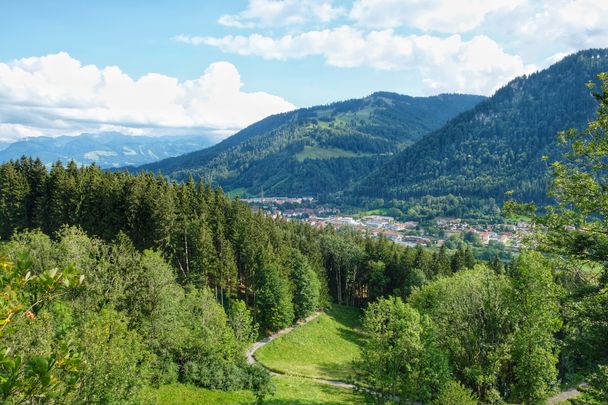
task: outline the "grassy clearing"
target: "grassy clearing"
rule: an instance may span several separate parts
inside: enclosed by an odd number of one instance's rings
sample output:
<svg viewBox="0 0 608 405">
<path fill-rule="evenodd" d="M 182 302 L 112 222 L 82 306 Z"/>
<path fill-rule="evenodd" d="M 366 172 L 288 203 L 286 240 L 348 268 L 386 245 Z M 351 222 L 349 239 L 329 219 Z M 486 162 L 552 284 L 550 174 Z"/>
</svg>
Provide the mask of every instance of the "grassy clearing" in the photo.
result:
<svg viewBox="0 0 608 405">
<path fill-rule="evenodd" d="M 236 197 L 245 198 L 251 197 L 245 188 L 237 188 L 226 192 L 227 196 L 232 198 Z"/>
<path fill-rule="evenodd" d="M 145 394 L 147 402 L 155 402 L 160 405 L 187 405 L 210 404 L 225 404 L 229 405 L 238 404 L 251 404 L 256 400 L 251 391 L 241 391 L 227 392 L 200 388 L 183 384 L 162 385 L 159 389 L 149 389 Z"/>
<path fill-rule="evenodd" d="M 351 307 L 334 305 L 328 311 L 306 325 L 297 329 L 286 335 L 271 342 L 257 351 L 255 355 L 257 360 L 265 366 L 271 369 L 284 374 L 342 381 L 347 380 L 352 373 L 352 361 L 359 357 L 362 337 L 359 331 L 361 311 Z"/>
<path fill-rule="evenodd" d="M 388 208 L 380 208 L 371 210 L 365 211 L 361 211 L 356 215 L 359 217 L 363 217 L 371 215 L 386 215 Z"/>
<path fill-rule="evenodd" d="M 370 154 L 358 153 L 337 148 L 326 148 L 315 146 L 310 146 L 306 145 L 302 151 L 295 155 L 295 158 L 300 162 L 306 159 L 326 159 L 346 157 L 347 158 L 358 157 L 371 156 Z"/>
<path fill-rule="evenodd" d="M 338 388 L 322 384 L 303 378 L 287 376 L 275 376 L 273 380 L 277 389 L 275 395 L 266 399 L 265 404 L 274 405 L 292 404 L 299 405 L 334 404 L 364 404 L 363 397 L 350 390 Z M 160 387 L 159 389 L 151 390 L 146 393 L 149 398 L 161 405 L 185 405 L 214 404 L 237 405 L 252 404 L 255 400 L 254 395 L 248 391 L 227 392 L 205 389 L 179 384 L 173 384 Z"/>
</svg>

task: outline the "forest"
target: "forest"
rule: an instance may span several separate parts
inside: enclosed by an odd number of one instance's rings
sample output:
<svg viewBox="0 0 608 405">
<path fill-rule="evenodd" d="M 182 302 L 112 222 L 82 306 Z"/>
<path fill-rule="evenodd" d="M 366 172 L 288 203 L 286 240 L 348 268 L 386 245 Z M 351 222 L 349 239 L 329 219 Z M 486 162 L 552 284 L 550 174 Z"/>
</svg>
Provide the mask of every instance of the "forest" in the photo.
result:
<svg viewBox="0 0 608 405">
<path fill-rule="evenodd" d="M 468 248 L 453 252 L 402 248 L 384 239 L 374 240 L 355 233 L 338 234 L 330 228 L 319 232 L 306 224 L 273 219 L 203 183 L 173 183 L 160 176 L 106 172 L 94 166 L 82 167 L 57 163 L 48 172 L 39 160 L 26 158 L 0 166 L 1 255 L 4 269 L 3 314 L 6 324 L 1 336 L 4 347 L 11 348 L 5 357 L 3 400 L 16 404 L 33 397 L 75 403 L 108 403 L 137 400 L 140 387 L 178 382 L 225 390 L 252 389 L 262 397 L 271 389 L 267 371 L 245 363 L 245 349 L 258 336 L 283 328 L 332 302 L 361 306 L 381 295 L 395 294 L 405 298 L 411 290 L 431 279 L 472 266 L 475 259 Z M 105 369 L 98 366 L 102 360 L 111 358 Z"/>
<path fill-rule="evenodd" d="M 0 165 L 0 369 L 0 398 L 5 404 L 72 403 L 150 403 L 146 388 L 178 383 L 226 391 L 251 390 L 259 404 L 273 397 L 274 383 L 267 369 L 245 362 L 245 352 L 251 342 L 335 303 L 363 308 L 362 331 L 365 340 L 351 380 L 371 403 L 497 404 L 506 403 L 541 404 L 564 388 L 580 385 L 581 395 L 571 402 L 580 405 L 608 403 L 608 236 L 606 177 L 608 150 L 608 74 L 602 74 L 595 96 L 599 104 L 598 116 L 583 130 L 567 130 L 559 135 L 567 154 L 551 165 L 552 181 L 548 191 L 557 204 L 543 209 L 513 200 L 506 204 L 507 211 L 531 218 L 537 231 L 519 256 L 507 263 L 495 259 L 479 263 L 468 246 L 454 250 L 401 247 L 387 240 L 327 228 L 320 231 L 304 223 L 272 218 L 200 181 L 172 182 L 160 175 L 105 172 L 97 167 L 55 164 L 49 171 L 39 160 L 27 158 Z"/>
<path fill-rule="evenodd" d="M 451 118 L 480 102 L 485 97 L 459 94 L 446 94 L 429 97 L 412 97 L 386 92 L 377 92 L 367 97 L 300 109 L 266 118 L 250 126 L 212 147 L 181 156 L 142 166 L 131 170 L 160 171 L 173 179 L 186 181 L 189 176 L 200 177 L 229 191 L 237 190 L 241 195 L 258 195 L 263 187 L 267 194 L 298 196 L 335 193 L 363 178 L 367 174 L 380 166 L 382 159 L 401 150 L 427 133 L 438 128 Z M 308 147 L 323 153 L 323 158 L 306 153 Z"/>
<path fill-rule="evenodd" d="M 545 190 L 550 179 L 548 163 L 558 158 L 565 150 L 558 145 L 556 134 L 567 128 L 584 128 L 597 109 L 597 102 L 584 85 L 590 81 L 596 81 L 597 74 L 608 70 L 608 51 L 604 49 L 589 49 L 569 56 L 548 68 L 532 74 L 516 78 L 470 110 L 449 121 L 445 126 L 427 135 L 370 174 L 346 194 L 351 198 L 397 200 L 421 199 L 427 196 L 440 197 L 451 195 L 464 198 L 506 200 L 505 193 L 512 192 L 518 199 L 540 203 L 549 203 Z"/>
</svg>

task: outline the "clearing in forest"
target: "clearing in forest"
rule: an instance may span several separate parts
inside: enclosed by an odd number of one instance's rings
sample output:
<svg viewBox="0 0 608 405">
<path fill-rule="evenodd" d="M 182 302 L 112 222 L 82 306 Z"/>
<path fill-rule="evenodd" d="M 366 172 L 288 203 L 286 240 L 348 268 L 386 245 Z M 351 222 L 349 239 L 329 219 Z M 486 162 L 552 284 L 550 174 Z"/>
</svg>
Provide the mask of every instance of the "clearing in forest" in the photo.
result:
<svg viewBox="0 0 608 405">
<path fill-rule="evenodd" d="M 255 356 L 258 362 L 270 369 L 281 374 L 300 376 L 329 380 L 347 381 L 352 374 L 352 362 L 359 358 L 362 341 L 362 336 L 359 330 L 361 315 L 361 311 L 355 308 L 341 305 L 333 305 L 327 312 L 305 325 L 294 330 L 288 334 L 274 340 L 256 351 Z"/>
</svg>

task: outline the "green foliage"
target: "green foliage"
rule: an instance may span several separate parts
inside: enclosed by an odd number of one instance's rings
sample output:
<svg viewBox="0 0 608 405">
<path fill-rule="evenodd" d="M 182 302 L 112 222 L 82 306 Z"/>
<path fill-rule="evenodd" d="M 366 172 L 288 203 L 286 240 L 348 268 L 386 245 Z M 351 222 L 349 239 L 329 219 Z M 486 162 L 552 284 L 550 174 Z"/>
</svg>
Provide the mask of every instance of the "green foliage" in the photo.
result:
<svg viewBox="0 0 608 405">
<path fill-rule="evenodd" d="M 261 272 L 259 284 L 257 290 L 257 298 L 258 316 L 260 327 L 264 330 L 277 331 L 290 325 L 294 319 L 294 313 L 292 301 L 292 294 L 286 281 L 281 275 L 276 265 L 269 265 Z"/>
<path fill-rule="evenodd" d="M 600 365 L 594 373 L 588 378 L 588 387 L 582 389 L 583 393 L 581 396 L 572 400 L 573 405 L 599 405 L 608 403 L 608 365 Z"/>
<path fill-rule="evenodd" d="M 188 382 L 202 386 L 225 389 L 254 389 L 262 396 L 271 391 L 263 371 L 244 365 L 244 348 L 253 338 L 251 315 L 242 301 L 235 301 L 230 320 L 209 288 L 182 287 L 176 281 L 173 269 L 156 253 L 150 250 L 139 253 L 123 234 L 111 246 L 73 229 L 64 229 L 56 242 L 37 231 L 18 235 L 2 249 L 17 258 L 28 251 L 36 260 L 36 268 L 44 268 L 68 262 L 86 266 L 86 282 L 76 290 L 67 289 L 61 297 L 66 301 L 56 302 L 47 310 L 32 312 L 33 321 L 19 315 L 14 327 L 10 323 L 1 343 L 24 353 L 22 358 L 34 360 L 39 376 L 50 374 L 51 385 L 44 386 L 46 395 L 70 397 L 73 402 L 92 403 L 137 402 L 141 387 L 151 383 Z M 51 284 L 46 272 L 32 275 L 28 281 L 41 280 L 50 286 L 60 285 L 65 289 L 72 284 L 64 273 L 57 273 Z M 18 357 L 8 352 L 5 363 L 11 368 Z M 15 388 L 6 394 L 18 399 Z M 32 288 L 41 303 L 45 297 Z M 73 368 L 78 379 L 69 377 Z M 70 347 L 61 342 L 72 342 Z M 54 362 L 41 361 L 48 358 Z M 77 276 L 74 282 L 81 282 Z"/>
<path fill-rule="evenodd" d="M 425 98 L 404 96 L 391 93 L 375 93 L 365 98 L 302 109 L 269 117 L 246 128 L 215 146 L 182 156 L 143 166 L 139 169 L 155 172 L 160 171 L 177 180 L 187 180 L 190 175 L 203 178 L 220 185 L 227 190 L 246 190 L 247 194 L 257 195 L 264 189 L 265 193 L 276 195 L 314 195 L 340 191 L 382 164 L 388 154 L 394 153 L 431 131 L 438 128 L 451 118 L 481 101 L 483 97 L 454 94 L 447 94 Z"/>
<path fill-rule="evenodd" d="M 296 251 L 293 254 L 291 268 L 291 277 L 294 286 L 293 303 L 295 319 L 297 320 L 304 319 L 319 308 L 320 288 L 318 277 L 316 273 L 308 263 L 307 259 L 300 253 Z"/>
<path fill-rule="evenodd" d="M 99 403 L 134 403 L 139 391 L 148 381 L 151 354 L 146 349 L 142 338 L 134 331 L 128 330 L 127 321 L 125 316 L 111 309 L 104 309 L 98 314 L 88 313 L 80 326 L 68 334 L 69 339 L 76 342 L 82 361 L 80 369 L 78 386 L 72 403 L 84 404 Z"/>
<path fill-rule="evenodd" d="M 254 341 L 257 335 L 257 325 L 254 323 L 252 313 L 247 307 L 244 301 L 240 300 L 233 300 L 230 304 L 228 315 L 229 319 L 229 323 L 233 330 L 236 340 L 242 347 L 242 351 L 244 352 L 247 346 Z"/>
<path fill-rule="evenodd" d="M 45 329 L 48 321 L 43 310 L 50 303 L 66 293 L 69 288 L 80 285 L 83 279 L 74 267 L 69 267 L 61 271 L 54 269 L 32 273 L 31 263 L 23 256 L 16 264 L 0 258 L 0 399 L 9 403 L 19 403 L 32 401 L 36 398 L 51 402 L 69 392 L 77 380 L 81 371 L 79 356 L 68 340 L 59 339 L 51 344 L 47 343 L 45 350 L 33 350 L 23 343 L 35 341 L 37 333 Z"/>
<path fill-rule="evenodd" d="M 560 365 L 561 372 L 566 378 L 591 372 L 599 365 L 608 362 L 608 347 L 606 321 L 608 317 L 608 300 L 606 296 L 608 245 L 606 215 L 608 211 L 606 187 L 606 159 L 608 155 L 608 73 L 599 74 L 600 92 L 594 95 L 599 104 L 596 119 L 589 122 L 584 130 L 571 129 L 561 133 L 559 138 L 569 150 L 562 159 L 552 164 L 553 180 L 550 186 L 550 194 L 555 200 L 555 204 L 546 208 L 542 214 L 531 214 L 537 230 L 533 240 L 534 246 L 548 256 L 554 258 L 557 278 L 566 290 L 564 301 L 564 332 L 562 340 L 563 347 Z M 515 208 L 522 209 L 521 204 L 512 203 Z M 531 207 L 522 206 L 530 212 Z M 588 86 L 593 89 L 592 83 Z"/>
<path fill-rule="evenodd" d="M 436 405 L 477 405 L 478 401 L 475 395 L 468 389 L 456 381 L 450 381 L 443 386 L 437 398 L 432 403 Z"/>
<path fill-rule="evenodd" d="M 545 404 L 547 398 L 553 391 L 557 384 L 558 343 L 555 338 L 555 334 L 560 331 L 561 323 L 559 303 L 560 293 L 558 286 L 553 282 L 553 276 L 547 263 L 540 253 L 526 252 L 520 256 L 517 260 L 513 277 L 514 293 L 514 310 L 518 325 L 513 338 L 513 347 L 512 351 L 514 380 L 514 395 L 527 404 Z"/>
<path fill-rule="evenodd" d="M 557 161 L 552 164 L 554 179 L 551 185 L 550 192 L 557 202 L 555 206 L 547 207 L 547 215 L 535 219 L 548 229 L 539 240 L 542 250 L 569 256 L 576 259 L 603 262 L 608 255 L 606 231 L 608 223 L 605 219 L 608 208 L 605 197 L 606 175 L 606 156 L 608 156 L 608 73 L 599 75 L 602 93 L 595 95 L 600 104 L 596 120 L 590 122 L 585 130 L 572 129 L 561 133 L 561 140 L 571 148 L 562 161 Z"/>
<path fill-rule="evenodd" d="M 543 71 L 514 79 L 489 98 L 404 150 L 377 171 L 373 172 L 352 191 L 353 196 L 405 200 L 427 196 L 459 196 L 472 199 L 493 198 L 500 201 L 505 199 L 505 193 L 510 191 L 520 200 L 542 202 L 548 201 L 545 193 L 549 178 L 543 155 L 555 160 L 562 149 L 556 146 L 554 137 L 557 132 L 570 127 L 583 128 L 598 106 L 583 84 L 596 78 L 597 73 L 608 70 L 608 51 L 604 49 L 590 49 L 571 55 Z"/>
<path fill-rule="evenodd" d="M 555 336 L 561 326 L 559 307 L 560 290 L 555 283 L 547 262 L 537 253 L 523 253 L 513 266 L 511 276 L 498 274 L 484 266 L 478 265 L 473 269 L 461 271 L 450 277 L 437 279 L 411 294 L 411 304 L 422 314 L 428 315 L 434 326 L 437 347 L 447 354 L 452 374 L 485 401 L 492 401 L 500 398 L 520 400 L 531 404 L 544 403 L 556 385 L 557 369 L 557 343 Z"/>
<path fill-rule="evenodd" d="M 271 380 L 270 374 L 266 370 L 259 366 L 255 365 L 251 366 L 249 371 L 250 377 L 249 385 L 253 391 L 255 395 L 256 399 L 256 404 L 262 404 L 267 396 L 271 396 L 275 394 L 276 388 L 274 384 Z"/>
<path fill-rule="evenodd" d="M 428 319 L 422 318 L 418 312 L 399 298 L 393 297 L 386 299 L 381 299 L 369 305 L 365 312 L 362 329 L 368 334 L 362 352 L 362 359 L 356 364 L 358 383 L 376 403 L 390 402 L 398 398 L 402 401 L 429 400 L 433 395 L 448 379 L 450 373 L 446 357 L 436 344 L 433 326 Z"/>
</svg>

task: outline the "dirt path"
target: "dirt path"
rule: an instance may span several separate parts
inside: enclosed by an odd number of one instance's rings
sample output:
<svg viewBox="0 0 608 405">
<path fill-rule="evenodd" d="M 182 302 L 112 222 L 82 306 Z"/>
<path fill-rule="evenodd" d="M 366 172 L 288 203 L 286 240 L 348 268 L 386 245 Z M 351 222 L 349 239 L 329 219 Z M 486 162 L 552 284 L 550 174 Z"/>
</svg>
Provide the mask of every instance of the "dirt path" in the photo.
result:
<svg viewBox="0 0 608 405">
<path fill-rule="evenodd" d="M 278 331 L 273 334 L 254 343 L 249 349 L 246 354 L 248 363 L 253 364 L 257 362 L 254 355 L 257 350 L 267 344 L 271 341 L 287 334 L 299 327 L 304 325 L 315 319 L 324 312 L 318 311 L 303 320 L 294 325 L 288 327 L 284 329 Z"/>
<path fill-rule="evenodd" d="M 576 397 L 582 393 L 575 388 L 574 388 L 562 392 L 554 396 L 549 398 L 547 401 L 547 405 L 556 405 L 561 403 L 565 401 Z"/>
<path fill-rule="evenodd" d="M 271 335 L 252 344 L 246 354 L 248 363 L 253 364 L 257 363 L 255 356 L 255 352 L 260 348 L 267 344 L 271 341 L 285 335 L 319 317 L 323 312 L 320 311 L 313 314 L 296 324 L 281 330 Z M 563 392 L 551 397 L 547 401 L 547 405 L 556 405 L 562 402 L 575 397 L 579 395 L 581 392 L 574 388 Z M 319 383 L 347 389 L 355 389 L 354 385 L 342 381 L 334 380 L 329 380 L 317 378 L 298 375 L 298 377 L 312 380 Z M 285 374 L 268 368 L 261 363 L 258 364 L 267 369 L 271 375 L 285 375 Z"/>
</svg>

